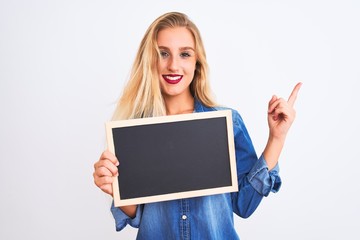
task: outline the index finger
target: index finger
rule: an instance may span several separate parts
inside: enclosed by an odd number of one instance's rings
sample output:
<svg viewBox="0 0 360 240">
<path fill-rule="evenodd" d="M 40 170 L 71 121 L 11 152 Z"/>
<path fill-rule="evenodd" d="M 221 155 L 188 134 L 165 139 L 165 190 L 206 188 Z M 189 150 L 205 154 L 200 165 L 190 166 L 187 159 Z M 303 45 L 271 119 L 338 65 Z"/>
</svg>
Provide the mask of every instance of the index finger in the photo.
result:
<svg viewBox="0 0 360 240">
<path fill-rule="evenodd" d="M 297 83 L 289 97 L 288 100 L 289 105 L 293 106 L 297 97 L 298 92 L 300 89 L 302 85 L 302 83 L 300 82 L 298 83 Z"/>
</svg>

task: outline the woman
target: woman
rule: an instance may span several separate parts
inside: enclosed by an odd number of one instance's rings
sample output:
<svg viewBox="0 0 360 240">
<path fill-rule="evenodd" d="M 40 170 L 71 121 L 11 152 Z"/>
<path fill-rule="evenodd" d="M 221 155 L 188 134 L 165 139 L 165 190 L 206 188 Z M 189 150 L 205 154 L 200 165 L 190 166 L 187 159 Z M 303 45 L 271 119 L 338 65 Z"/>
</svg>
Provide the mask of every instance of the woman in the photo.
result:
<svg viewBox="0 0 360 240">
<path fill-rule="evenodd" d="M 267 144 L 259 159 L 257 156 L 243 121 L 237 111 L 232 109 L 239 192 L 222 194 L 209 196 L 153 203 L 136 206 L 127 206 L 119 208 L 112 206 L 111 210 L 116 222 L 116 229 L 120 232 L 127 224 L 139 228 L 138 239 L 239 239 L 233 225 L 233 213 L 245 218 L 251 215 L 255 210 L 264 196 L 279 190 L 281 184 L 277 163 L 288 131 L 295 117 L 294 103 L 301 84 L 298 83 L 287 101 L 274 95 L 269 102 L 268 111 L 269 136 Z M 141 43 L 134 63 L 129 82 L 125 88 L 114 113 L 113 120 L 149 117 L 197 112 L 214 111 L 220 109 L 212 98 L 207 75 L 208 69 L 204 47 L 197 27 L 182 13 L 171 12 L 161 16 L 150 25 Z M 96 185 L 107 194 L 112 195 L 112 187 L 113 177 L 118 174 L 119 160 L 121 165 L 121 161 L 108 151 L 104 151 L 99 159 L 95 164 L 94 180 Z"/>
</svg>

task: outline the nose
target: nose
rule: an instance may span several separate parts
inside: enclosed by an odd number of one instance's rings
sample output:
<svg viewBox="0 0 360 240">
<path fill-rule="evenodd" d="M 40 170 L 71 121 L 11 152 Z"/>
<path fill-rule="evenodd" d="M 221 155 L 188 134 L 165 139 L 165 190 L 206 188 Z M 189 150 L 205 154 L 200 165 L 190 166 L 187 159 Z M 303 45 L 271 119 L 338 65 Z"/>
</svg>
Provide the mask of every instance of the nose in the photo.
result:
<svg viewBox="0 0 360 240">
<path fill-rule="evenodd" d="M 179 63 L 178 64 L 178 59 L 175 58 L 177 57 L 172 57 L 174 56 L 170 57 L 169 61 L 168 62 L 168 66 L 167 66 L 169 71 L 173 72 L 177 72 L 179 67 L 178 65 Z"/>
</svg>

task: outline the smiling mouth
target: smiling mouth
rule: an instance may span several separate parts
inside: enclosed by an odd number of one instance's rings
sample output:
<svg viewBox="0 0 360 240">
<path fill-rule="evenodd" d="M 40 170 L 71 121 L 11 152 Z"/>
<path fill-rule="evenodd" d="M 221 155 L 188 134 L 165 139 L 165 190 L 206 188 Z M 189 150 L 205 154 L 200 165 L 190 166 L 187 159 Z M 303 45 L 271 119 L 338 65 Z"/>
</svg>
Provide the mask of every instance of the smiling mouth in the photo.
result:
<svg viewBox="0 0 360 240">
<path fill-rule="evenodd" d="M 169 75 L 162 75 L 163 78 L 167 83 L 172 84 L 176 84 L 180 82 L 182 80 L 183 76 L 184 75 L 171 74 L 167 74 Z"/>
</svg>

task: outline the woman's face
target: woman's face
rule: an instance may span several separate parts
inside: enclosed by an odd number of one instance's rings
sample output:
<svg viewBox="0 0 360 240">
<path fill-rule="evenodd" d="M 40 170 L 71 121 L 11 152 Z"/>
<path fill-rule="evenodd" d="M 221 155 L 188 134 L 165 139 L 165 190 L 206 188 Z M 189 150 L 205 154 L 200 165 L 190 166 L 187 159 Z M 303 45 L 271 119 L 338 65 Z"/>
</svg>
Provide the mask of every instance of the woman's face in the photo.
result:
<svg viewBox="0 0 360 240">
<path fill-rule="evenodd" d="M 161 90 L 164 97 L 191 96 L 190 91 L 190 84 L 193 80 L 196 64 L 195 44 L 191 32 L 184 27 L 176 27 L 174 28 L 168 28 L 161 30 L 158 34 L 157 42 L 160 52 L 160 59 L 158 64 L 158 68 Z"/>
</svg>

